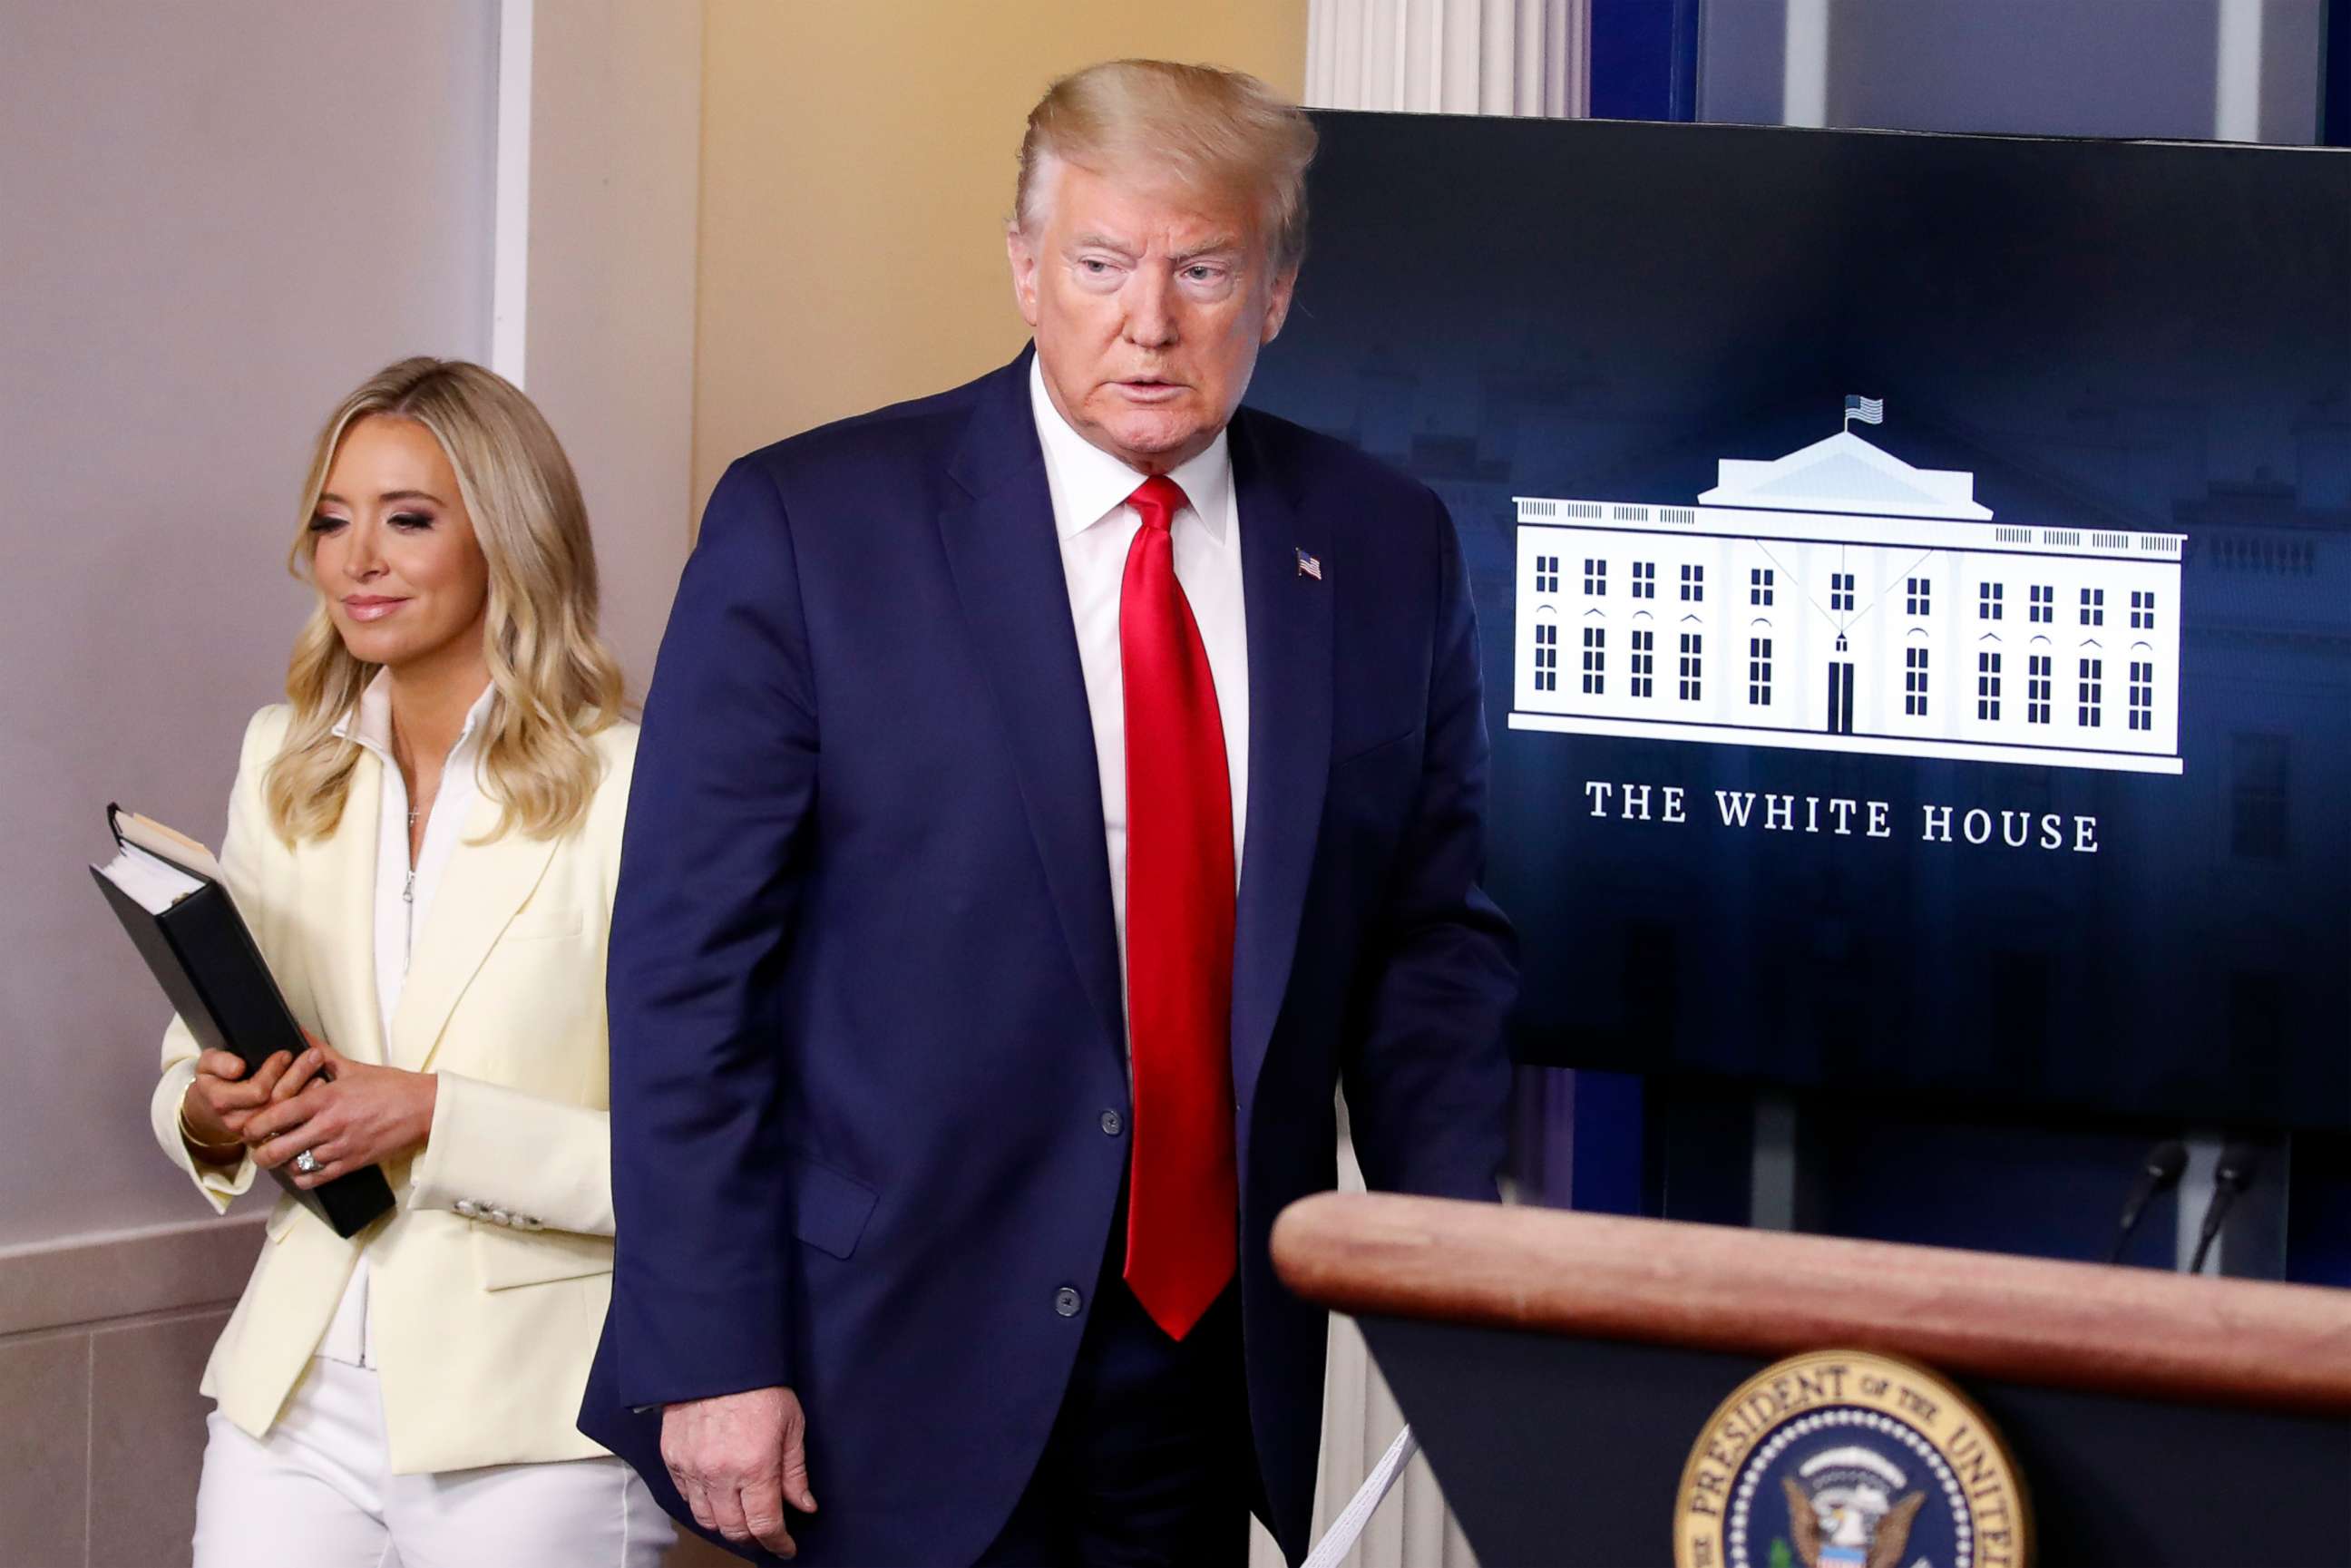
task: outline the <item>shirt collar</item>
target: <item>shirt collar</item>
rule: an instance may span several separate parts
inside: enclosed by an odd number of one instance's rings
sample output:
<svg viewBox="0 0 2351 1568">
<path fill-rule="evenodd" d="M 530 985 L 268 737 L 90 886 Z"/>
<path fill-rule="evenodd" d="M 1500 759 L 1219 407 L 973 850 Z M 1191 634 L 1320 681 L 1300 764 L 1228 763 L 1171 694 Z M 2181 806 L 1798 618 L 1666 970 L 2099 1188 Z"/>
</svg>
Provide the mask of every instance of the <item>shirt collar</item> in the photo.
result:
<svg viewBox="0 0 2351 1568">
<path fill-rule="evenodd" d="M 1116 512 L 1146 476 L 1087 441 L 1064 418 L 1046 391 L 1040 367 L 1032 355 L 1029 382 L 1032 413 L 1042 447 L 1059 535 L 1065 539 L 1080 534 Z M 1221 544 L 1227 534 L 1232 481 L 1228 432 L 1221 429 L 1206 450 L 1172 470 L 1169 476 L 1183 490 L 1203 527 Z"/>
<path fill-rule="evenodd" d="M 337 722 L 332 732 L 338 738 L 349 738 L 388 762 L 393 760 L 389 669 L 381 669 L 363 690 L 354 710 Z M 468 710 L 452 756 L 466 745 L 485 719 L 496 695 L 495 684 L 487 685 Z"/>
</svg>

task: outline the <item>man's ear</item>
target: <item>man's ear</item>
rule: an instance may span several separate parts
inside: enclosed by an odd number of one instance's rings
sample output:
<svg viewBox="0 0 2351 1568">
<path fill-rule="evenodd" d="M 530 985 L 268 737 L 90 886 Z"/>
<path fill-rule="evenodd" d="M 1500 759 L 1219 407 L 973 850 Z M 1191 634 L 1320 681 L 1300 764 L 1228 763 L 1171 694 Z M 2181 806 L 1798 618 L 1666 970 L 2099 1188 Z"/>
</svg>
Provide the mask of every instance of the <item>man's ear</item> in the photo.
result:
<svg viewBox="0 0 2351 1568">
<path fill-rule="evenodd" d="M 1261 330 L 1260 345 L 1270 344 L 1281 330 L 1293 298 L 1299 269 L 1294 265 L 1277 274 L 1270 286 L 1268 306 Z"/>
<path fill-rule="evenodd" d="M 1016 303 L 1025 322 L 1033 330 L 1038 323 L 1038 278 L 1039 256 L 1035 247 L 1017 222 L 1008 225 L 1006 239 Z"/>
</svg>

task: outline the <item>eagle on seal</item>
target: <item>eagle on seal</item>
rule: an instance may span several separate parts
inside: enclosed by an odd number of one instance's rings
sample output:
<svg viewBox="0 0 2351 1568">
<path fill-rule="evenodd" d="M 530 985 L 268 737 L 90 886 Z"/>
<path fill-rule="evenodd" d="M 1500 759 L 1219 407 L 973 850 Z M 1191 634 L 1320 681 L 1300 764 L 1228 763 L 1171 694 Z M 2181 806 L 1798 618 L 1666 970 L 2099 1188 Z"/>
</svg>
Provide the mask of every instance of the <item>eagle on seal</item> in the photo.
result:
<svg viewBox="0 0 2351 1568">
<path fill-rule="evenodd" d="M 1865 1514 L 1839 1506 L 1831 1520 L 1823 1520 L 1811 1499 L 1794 1478 L 1782 1476 L 1782 1483 L 1789 1508 L 1791 1533 L 1798 1559 L 1808 1568 L 1823 1568 L 1823 1548 L 1830 1546 L 1830 1535 L 1859 1534 L 1867 1554 L 1859 1558 L 1861 1568 L 1899 1568 L 1915 1517 L 1925 1501 L 1924 1491 L 1914 1491 L 1889 1505 L 1872 1528 Z M 1838 1551 L 1829 1559 L 1830 1568 L 1838 1568 L 1858 1556 L 1840 1540 Z"/>
</svg>

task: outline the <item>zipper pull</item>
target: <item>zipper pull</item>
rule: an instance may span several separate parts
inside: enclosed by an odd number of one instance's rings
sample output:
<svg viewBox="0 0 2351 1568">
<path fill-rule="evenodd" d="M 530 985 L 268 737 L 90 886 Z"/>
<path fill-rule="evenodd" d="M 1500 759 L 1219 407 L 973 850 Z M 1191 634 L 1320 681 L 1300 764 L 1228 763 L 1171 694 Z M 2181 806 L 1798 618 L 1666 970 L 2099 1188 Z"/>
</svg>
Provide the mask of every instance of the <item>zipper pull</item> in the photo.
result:
<svg viewBox="0 0 2351 1568">
<path fill-rule="evenodd" d="M 402 894 L 403 902 L 413 905 L 415 879 L 415 870 L 412 867 L 407 872 Z"/>
</svg>

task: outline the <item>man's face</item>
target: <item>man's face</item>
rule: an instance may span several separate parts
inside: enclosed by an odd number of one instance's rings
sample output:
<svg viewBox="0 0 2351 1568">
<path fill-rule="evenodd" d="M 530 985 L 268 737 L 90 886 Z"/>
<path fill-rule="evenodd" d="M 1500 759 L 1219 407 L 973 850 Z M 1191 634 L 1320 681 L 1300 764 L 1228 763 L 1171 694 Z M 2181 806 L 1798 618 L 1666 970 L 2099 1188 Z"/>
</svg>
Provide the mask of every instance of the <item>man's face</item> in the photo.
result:
<svg viewBox="0 0 2351 1568">
<path fill-rule="evenodd" d="M 1278 335 L 1289 308 L 1296 270 L 1275 274 L 1256 205 L 1121 173 L 1094 172 L 1056 158 L 1045 171 L 1039 233 L 1014 228 L 1007 239 L 1019 305 L 1033 332 L 1044 384 L 1057 409 L 1087 441 L 1145 474 L 1165 473 L 1206 449 L 1241 402 L 1259 348 Z"/>
</svg>

